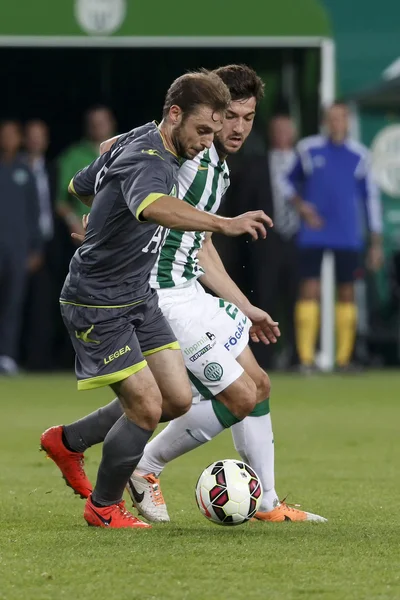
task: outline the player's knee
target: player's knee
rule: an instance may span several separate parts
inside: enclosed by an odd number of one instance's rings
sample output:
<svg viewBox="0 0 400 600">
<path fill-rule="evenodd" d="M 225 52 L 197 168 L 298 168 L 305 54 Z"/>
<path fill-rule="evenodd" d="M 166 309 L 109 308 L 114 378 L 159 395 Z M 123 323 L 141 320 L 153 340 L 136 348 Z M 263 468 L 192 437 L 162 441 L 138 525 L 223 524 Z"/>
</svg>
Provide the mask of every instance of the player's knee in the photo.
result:
<svg viewBox="0 0 400 600">
<path fill-rule="evenodd" d="M 135 399 L 131 402 L 127 402 L 124 408 L 127 418 L 131 420 L 144 429 L 152 430 L 156 428 L 160 421 L 162 413 L 162 398 L 158 388 L 154 388 L 143 395 L 136 394 Z"/>
<path fill-rule="evenodd" d="M 316 279 L 306 279 L 301 282 L 300 287 L 300 300 L 307 301 L 320 301 L 320 281 Z"/>
<path fill-rule="evenodd" d="M 257 387 L 257 403 L 265 400 L 270 397 L 271 389 L 271 384 L 270 379 L 267 373 L 260 368 L 259 372 L 254 380 Z"/>
<path fill-rule="evenodd" d="M 192 391 L 188 381 L 180 383 L 179 388 L 174 388 L 168 396 L 164 394 L 163 401 L 163 416 L 171 420 L 181 416 L 187 412 L 188 412 L 192 404 Z"/>
<path fill-rule="evenodd" d="M 243 419 L 251 413 L 255 407 L 257 402 L 257 388 L 255 382 L 250 377 L 244 374 L 235 382 L 234 401 L 230 403 L 230 411 L 239 419 Z"/>
<path fill-rule="evenodd" d="M 191 406 L 192 402 L 192 394 L 190 388 L 187 393 L 181 392 L 174 397 L 173 401 L 167 403 L 163 405 L 163 415 L 167 414 L 170 419 L 174 419 L 183 415 L 188 412 Z"/>
<path fill-rule="evenodd" d="M 149 430 L 155 430 L 161 420 L 162 412 L 161 406 L 153 406 L 149 407 L 138 415 L 137 411 L 131 411 L 128 409 L 125 410 L 125 413 L 128 419 L 132 421 L 144 429 Z"/>
<path fill-rule="evenodd" d="M 339 285 L 338 290 L 338 301 L 342 303 L 353 303 L 355 298 L 354 286 L 351 282 L 350 284 L 343 284 Z"/>
<path fill-rule="evenodd" d="M 151 402 L 149 406 L 147 407 L 143 416 L 143 421 L 147 424 L 143 428 L 151 430 L 156 428 L 161 420 L 162 412 L 162 405 L 161 396 L 155 401 Z"/>
</svg>

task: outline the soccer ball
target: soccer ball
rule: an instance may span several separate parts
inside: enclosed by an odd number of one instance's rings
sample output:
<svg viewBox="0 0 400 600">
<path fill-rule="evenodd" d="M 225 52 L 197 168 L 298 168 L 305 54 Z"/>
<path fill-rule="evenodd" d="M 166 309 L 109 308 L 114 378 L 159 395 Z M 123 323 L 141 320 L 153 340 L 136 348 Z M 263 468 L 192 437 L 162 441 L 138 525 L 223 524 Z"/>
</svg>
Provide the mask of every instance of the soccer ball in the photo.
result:
<svg viewBox="0 0 400 600">
<path fill-rule="evenodd" d="M 256 473 L 245 463 L 231 459 L 218 461 L 208 466 L 199 477 L 196 487 L 196 498 L 197 504 L 202 514 L 214 523 L 221 525 L 239 525 L 251 519 L 258 510 L 261 502 L 262 494 L 262 485 Z"/>
</svg>

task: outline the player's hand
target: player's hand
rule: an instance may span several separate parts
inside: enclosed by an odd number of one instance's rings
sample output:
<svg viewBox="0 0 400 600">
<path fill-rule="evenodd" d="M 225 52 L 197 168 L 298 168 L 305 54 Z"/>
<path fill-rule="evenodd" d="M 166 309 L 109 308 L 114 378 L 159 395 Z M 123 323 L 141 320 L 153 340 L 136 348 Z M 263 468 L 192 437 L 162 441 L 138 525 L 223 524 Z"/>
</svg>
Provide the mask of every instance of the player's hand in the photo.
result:
<svg viewBox="0 0 400 600">
<path fill-rule="evenodd" d="M 279 323 L 274 321 L 270 315 L 264 311 L 252 305 L 246 312 L 246 314 L 252 322 L 252 326 L 250 330 L 250 337 L 252 341 L 257 343 L 261 341 L 263 343 L 267 345 L 271 343 L 276 343 L 281 334 L 279 327 Z"/>
<path fill-rule="evenodd" d="M 367 254 L 367 268 L 372 271 L 375 272 L 379 271 L 382 267 L 384 263 L 384 253 L 383 248 L 381 243 L 373 243 L 370 247 Z"/>
<path fill-rule="evenodd" d="M 315 208 L 310 202 L 302 201 L 298 208 L 299 214 L 300 216 L 311 229 L 317 230 L 322 228 L 324 224 L 323 220 Z"/>
<path fill-rule="evenodd" d="M 224 219 L 222 223 L 222 234 L 233 237 L 239 236 L 246 233 L 250 234 L 255 241 L 260 238 L 265 239 L 267 235 L 267 228 L 273 227 L 273 220 L 262 211 L 258 210 L 245 213 L 236 217 Z"/>
<path fill-rule="evenodd" d="M 88 225 L 89 215 L 83 215 L 82 220 L 82 226 L 83 234 L 81 231 L 75 232 L 75 231 L 71 233 L 71 237 L 75 240 L 81 244 L 84 240 L 86 230 Z"/>
</svg>

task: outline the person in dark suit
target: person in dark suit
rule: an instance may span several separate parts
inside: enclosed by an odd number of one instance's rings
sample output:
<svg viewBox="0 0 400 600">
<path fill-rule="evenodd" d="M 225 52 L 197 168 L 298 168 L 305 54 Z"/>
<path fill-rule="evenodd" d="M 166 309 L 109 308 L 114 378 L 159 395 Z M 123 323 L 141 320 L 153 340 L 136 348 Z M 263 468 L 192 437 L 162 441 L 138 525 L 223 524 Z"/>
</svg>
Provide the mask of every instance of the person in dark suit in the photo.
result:
<svg viewBox="0 0 400 600">
<path fill-rule="evenodd" d="M 39 269 L 42 261 L 42 244 L 38 224 L 38 200 L 35 181 L 31 172 L 18 154 L 20 149 L 22 140 L 20 123 L 11 120 L 0 123 L 0 375 L 13 375 L 18 373 L 18 344 L 21 333 L 24 334 L 22 327 L 23 306 L 28 275 Z"/>
<path fill-rule="evenodd" d="M 229 270 L 230 274 L 254 304 L 267 311 L 280 321 L 283 332 L 282 338 L 276 348 L 254 346 L 253 350 L 258 359 L 265 368 L 273 366 L 290 367 L 296 363 L 294 316 L 298 282 L 295 240 L 299 225 L 299 219 L 295 209 L 288 200 L 284 192 L 284 178 L 295 161 L 294 145 L 297 131 L 292 120 L 288 115 L 275 115 L 268 124 L 269 150 L 263 155 L 244 157 L 232 167 L 230 188 L 223 206 L 223 215 L 232 216 L 241 212 L 261 209 L 273 218 L 274 226 L 268 233 L 267 240 L 254 243 L 246 239 L 223 242 L 224 246 L 221 250 Z"/>
<path fill-rule="evenodd" d="M 24 315 L 24 334 L 21 340 L 21 356 L 23 366 L 29 370 L 46 370 L 59 366 L 57 360 L 59 353 L 56 347 L 59 333 L 65 338 L 63 326 L 58 307 L 58 297 L 67 268 L 64 258 L 63 240 L 68 238 L 67 232 L 62 232 L 63 224 L 55 212 L 55 202 L 57 186 L 57 172 L 55 164 L 48 161 L 46 155 L 49 144 L 49 131 L 46 123 L 40 120 L 31 120 L 25 124 L 24 139 L 25 151 L 20 155 L 34 176 L 39 203 L 38 224 L 42 241 L 43 257 L 41 265 L 29 278 Z"/>
</svg>

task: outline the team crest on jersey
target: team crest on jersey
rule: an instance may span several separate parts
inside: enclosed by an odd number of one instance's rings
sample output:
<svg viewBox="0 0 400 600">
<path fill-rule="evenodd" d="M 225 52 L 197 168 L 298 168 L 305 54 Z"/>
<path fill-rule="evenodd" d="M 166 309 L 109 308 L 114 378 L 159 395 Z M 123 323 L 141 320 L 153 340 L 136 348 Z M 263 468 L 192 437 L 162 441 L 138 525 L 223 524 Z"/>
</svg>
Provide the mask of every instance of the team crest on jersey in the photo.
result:
<svg viewBox="0 0 400 600">
<path fill-rule="evenodd" d="M 75 0 L 74 12 L 76 20 L 82 29 L 89 35 L 110 35 L 120 28 L 125 18 L 126 14 L 127 4 L 126 0 Z"/>
</svg>

